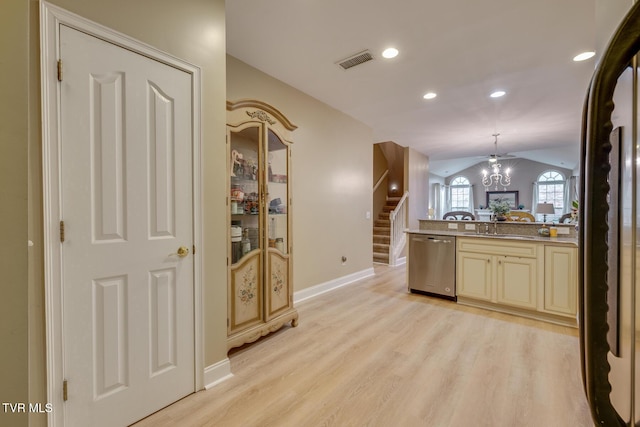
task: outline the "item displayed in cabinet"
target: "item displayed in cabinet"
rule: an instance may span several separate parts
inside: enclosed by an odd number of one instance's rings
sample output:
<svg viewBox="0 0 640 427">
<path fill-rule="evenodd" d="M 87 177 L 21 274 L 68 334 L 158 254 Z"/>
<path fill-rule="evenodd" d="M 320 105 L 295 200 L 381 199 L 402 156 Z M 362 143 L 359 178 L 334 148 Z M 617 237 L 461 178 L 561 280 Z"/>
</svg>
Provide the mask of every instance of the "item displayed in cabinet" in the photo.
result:
<svg viewBox="0 0 640 427">
<path fill-rule="evenodd" d="M 280 252 L 284 252 L 284 242 L 283 238 L 279 237 L 281 238 L 276 238 L 275 245 L 276 249 L 280 251 Z"/>
<path fill-rule="evenodd" d="M 273 174 L 271 180 L 271 182 L 278 183 L 287 183 L 287 175 Z"/>
<path fill-rule="evenodd" d="M 236 186 L 231 189 L 231 200 L 234 201 L 241 203 L 244 199 L 244 190 L 240 187 Z"/>
<path fill-rule="evenodd" d="M 259 209 L 258 202 L 258 193 L 252 192 L 247 195 L 245 200 L 243 212 L 239 212 L 241 213 L 250 214 L 257 214 Z"/>
<path fill-rule="evenodd" d="M 272 199 L 269 205 L 269 214 L 278 213 L 278 208 L 282 203 L 280 198 Z"/>
<path fill-rule="evenodd" d="M 231 153 L 231 166 L 230 168 L 231 172 L 231 176 L 234 177 L 238 176 L 237 173 L 240 172 L 241 167 L 241 163 L 240 160 L 242 160 L 243 156 L 240 152 L 236 150 L 232 150 Z"/>
<path fill-rule="evenodd" d="M 251 242 L 249 238 L 249 232 L 248 228 L 244 228 L 242 239 L 241 243 L 242 253 L 243 256 L 251 251 Z"/>
<path fill-rule="evenodd" d="M 242 256 L 241 239 L 242 241 L 242 228 L 239 226 L 231 226 L 231 241 L 232 263 L 235 263 L 239 261 Z"/>
</svg>

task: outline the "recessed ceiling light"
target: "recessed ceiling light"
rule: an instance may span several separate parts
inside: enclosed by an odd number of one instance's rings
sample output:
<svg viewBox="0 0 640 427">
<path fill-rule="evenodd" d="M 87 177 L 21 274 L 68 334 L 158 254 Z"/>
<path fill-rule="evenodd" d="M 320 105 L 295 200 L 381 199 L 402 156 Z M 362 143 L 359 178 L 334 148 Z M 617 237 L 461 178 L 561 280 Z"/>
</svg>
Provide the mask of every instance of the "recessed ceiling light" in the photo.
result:
<svg viewBox="0 0 640 427">
<path fill-rule="evenodd" d="M 595 52 L 591 51 L 587 51 L 579 54 L 574 57 L 573 60 L 574 61 L 578 62 L 579 61 L 583 61 L 592 58 L 594 55 L 595 57 Z"/>
<path fill-rule="evenodd" d="M 503 96 L 507 93 L 505 91 L 499 90 L 498 91 L 494 91 L 494 92 L 490 94 L 490 97 L 494 98 L 498 98 Z"/>
<path fill-rule="evenodd" d="M 387 48 L 382 52 L 382 56 L 385 58 L 389 59 L 393 58 L 397 56 L 399 52 L 396 48 Z"/>
<path fill-rule="evenodd" d="M 433 92 L 429 92 L 425 94 L 424 93 L 423 98 L 428 100 L 430 99 L 434 99 L 437 95 L 437 94 Z"/>
</svg>

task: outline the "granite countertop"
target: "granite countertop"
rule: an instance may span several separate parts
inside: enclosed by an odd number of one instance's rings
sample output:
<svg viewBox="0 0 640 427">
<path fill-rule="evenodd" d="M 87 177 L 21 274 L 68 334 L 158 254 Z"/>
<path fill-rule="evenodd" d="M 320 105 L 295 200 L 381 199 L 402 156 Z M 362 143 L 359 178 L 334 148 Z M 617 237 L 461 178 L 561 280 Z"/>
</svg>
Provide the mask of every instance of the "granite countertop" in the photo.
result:
<svg viewBox="0 0 640 427">
<path fill-rule="evenodd" d="M 411 234 L 415 234 L 451 236 L 470 238 L 491 239 L 513 240 L 516 241 L 543 243 L 556 243 L 577 246 L 579 240 L 575 237 L 564 236 L 552 237 L 545 237 L 537 235 L 526 235 L 504 234 L 478 234 L 474 231 L 460 231 L 411 229 L 407 229 L 404 233 Z"/>
</svg>

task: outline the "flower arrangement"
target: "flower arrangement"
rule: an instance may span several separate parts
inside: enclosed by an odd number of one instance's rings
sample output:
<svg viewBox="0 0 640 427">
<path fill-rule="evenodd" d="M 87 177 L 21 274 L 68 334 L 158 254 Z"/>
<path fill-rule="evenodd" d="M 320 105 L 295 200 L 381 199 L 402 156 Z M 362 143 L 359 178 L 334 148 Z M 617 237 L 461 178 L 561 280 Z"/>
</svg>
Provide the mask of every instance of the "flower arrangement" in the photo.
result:
<svg viewBox="0 0 640 427">
<path fill-rule="evenodd" d="M 496 217 L 502 217 L 507 215 L 511 210 L 511 208 L 507 200 L 500 198 L 492 200 L 489 204 L 489 207 Z"/>
<path fill-rule="evenodd" d="M 571 203 L 571 216 L 572 222 L 577 222 L 578 218 L 579 208 L 579 201 L 577 200 L 573 200 Z"/>
</svg>

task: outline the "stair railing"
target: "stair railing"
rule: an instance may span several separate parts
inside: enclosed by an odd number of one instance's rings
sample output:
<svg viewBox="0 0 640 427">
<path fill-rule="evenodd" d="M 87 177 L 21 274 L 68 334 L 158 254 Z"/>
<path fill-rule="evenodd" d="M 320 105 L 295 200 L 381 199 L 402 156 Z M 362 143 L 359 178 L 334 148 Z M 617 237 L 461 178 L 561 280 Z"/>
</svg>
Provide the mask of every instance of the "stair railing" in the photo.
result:
<svg viewBox="0 0 640 427">
<path fill-rule="evenodd" d="M 380 186 L 388 175 L 389 174 L 389 170 L 387 169 L 381 176 L 376 183 L 373 188 L 373 192 L 375 193 L 376 191 Z"/>
<path fill-rule="evenodd" d="M 407 224 L 408 211 L 407 208 L 408 204 L 407 203 L 409 193 L 407 190 L 403 195 L 395 209 L 391 211 L 389 216 L 390 222 L 390 235 L 389 258 L 389 266 L 395 266 L 399 255 L 406 243 L 406 236 L 405 231 Z"/>
</svg>

